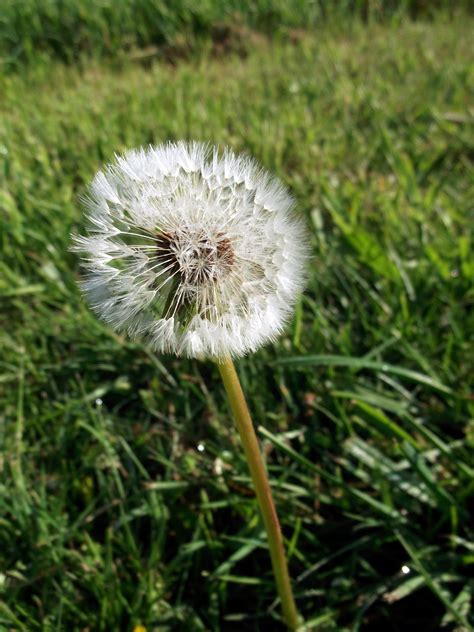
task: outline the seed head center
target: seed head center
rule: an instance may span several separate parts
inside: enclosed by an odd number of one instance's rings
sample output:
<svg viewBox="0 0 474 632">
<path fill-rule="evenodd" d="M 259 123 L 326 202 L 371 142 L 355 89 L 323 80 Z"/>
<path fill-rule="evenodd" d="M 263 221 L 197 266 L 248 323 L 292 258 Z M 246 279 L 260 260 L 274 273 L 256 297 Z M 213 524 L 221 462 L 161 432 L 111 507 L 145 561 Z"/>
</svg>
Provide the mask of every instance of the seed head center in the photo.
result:
<svg viewBox="0 0 474 632">
<path fill-rule="evenodd" d="M 235 263 L 235 255 L 231 240 L 221 232 L 212 236 L 199 232 L 163 232 L 157 234 L 156 239 L 157 257 L 164 267 L 168 269 L 170 275 L 178 275 L 181 283 L 198 286 L 217 281 L 229 272 Z"/>
</svg>

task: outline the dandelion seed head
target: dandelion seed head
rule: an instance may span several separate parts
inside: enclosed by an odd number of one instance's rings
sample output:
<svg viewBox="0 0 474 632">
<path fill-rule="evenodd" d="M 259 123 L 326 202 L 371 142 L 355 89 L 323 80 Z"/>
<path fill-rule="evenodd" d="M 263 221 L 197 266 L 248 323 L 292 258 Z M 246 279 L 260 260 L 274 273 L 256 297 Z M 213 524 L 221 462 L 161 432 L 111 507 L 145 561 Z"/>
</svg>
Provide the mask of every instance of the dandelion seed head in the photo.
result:
<svg viewBox="0 0 474 632">
<path fill-rule="evenodd" d="M 251 158 L 198 143 L 177 142 L 150 148 L 133 150 L 117 158 L 96 175 L 84 200 L 89 222 L 87 235 L 75 237 L 73 249 L 82 254 L 86 273 L 82 287 L 93 309 L 115 329 L 145 338 L 156 351 L 190 357 L 210 357 L 241 356 L 276 338 L 282 331 L 305 280 L 304 272 L 307 250 L 305 231 L 302 224 L 293 214 L 293 200 L 283 185 L 261 168 Z"/>
</svg>

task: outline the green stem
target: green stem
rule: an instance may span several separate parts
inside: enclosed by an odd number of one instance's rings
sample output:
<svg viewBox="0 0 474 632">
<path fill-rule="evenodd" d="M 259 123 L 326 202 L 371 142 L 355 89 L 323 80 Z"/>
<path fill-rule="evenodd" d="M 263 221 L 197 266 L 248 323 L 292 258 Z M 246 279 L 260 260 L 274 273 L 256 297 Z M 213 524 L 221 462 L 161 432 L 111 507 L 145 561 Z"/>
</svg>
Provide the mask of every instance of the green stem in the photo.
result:
<svg viewBox="0 0 474 632">
<path fill-rule="evenodd" d="M 284 618 L 289 630 L 297 630 L 299 623 L 299 619 L 292 591 L 281 530 L 264 465 L 259 448 L 258 442 L 243 392 L 232 360 L 228 358 L 217 362 L 234 417 L 236 422 L 251 475 L 267 535 L 271 559 L 278 592 L 281 601 Z"/>
</svg>

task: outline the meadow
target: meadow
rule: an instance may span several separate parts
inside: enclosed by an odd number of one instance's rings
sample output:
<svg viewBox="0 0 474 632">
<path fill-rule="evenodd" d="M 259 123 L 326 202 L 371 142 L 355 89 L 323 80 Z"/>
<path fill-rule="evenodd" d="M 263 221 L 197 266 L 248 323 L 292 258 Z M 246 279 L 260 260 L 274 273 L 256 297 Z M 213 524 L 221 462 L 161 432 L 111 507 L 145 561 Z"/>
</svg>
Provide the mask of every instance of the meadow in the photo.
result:
<svg viewBox="0 0 474 632">
<path fill-rule="evenodd" d="M 441 10 L 413 21 L 407 13 L 392 19 L 351 19 L 304 25 L 300 17 L 270 39 L 264 18 L 216 27 L 225 37 L 211 38 L 206 30 L 192 51 L 173 35 L 172 44 L 148 34 L 124 48 L 122 30 L 106 52 L 88 43 L 79 56 L 66 31 L 57 50 L 41 38 L 41 22 L 4 20 L 0 97 L 0 630 L 28 632 L 283 631 L 265 543 L 247 470 L 216 368 L 210 363 L 155 356 L 145 345 L 113 333 L 90 312 L 78 289 L 80 262 L 70 251 L 71 233 L 84 229 L 79 197 L 100 165 L 128 148 L 182 138 L 208 141 L 252 154 L 291 188 L 313 244 L 307 289 L 297 306 L 295 318 L 280 341 L 237 363 L 268 466 L 287 547 L 296 598 L 309 630 L 380 632 L 473 630 L 474 400 L 472 390 L 474 326 L 473 256 L 474 62 L 471 15 Z M 20 33 L 24 46 L 10 45 Z M 21 35 L 31 23 L 31 38 Z"/>
</svg>

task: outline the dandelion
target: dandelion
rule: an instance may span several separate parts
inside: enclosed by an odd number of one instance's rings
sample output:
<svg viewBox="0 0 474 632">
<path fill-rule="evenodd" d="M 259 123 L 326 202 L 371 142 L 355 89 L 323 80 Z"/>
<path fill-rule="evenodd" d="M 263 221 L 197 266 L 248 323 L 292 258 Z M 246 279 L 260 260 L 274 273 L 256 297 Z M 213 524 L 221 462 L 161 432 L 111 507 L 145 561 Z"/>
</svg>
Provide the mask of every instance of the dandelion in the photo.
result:
<svg viewBox="0 0 474 632">
<path fill-rule="evenodd" d="M 249 159 L 227 151 L 220 157 L 216 149 L 210 151 L 205 144 L 180 142 L 152 148 L 131 151 L 96 175 L 85 202 L 90 222 L 89 235 L 75 238 L 75 249 L 84 254 L 87 275 L 82 285 L 93 309 L 114 328 L 147 339 L 155 351 L 190 357 L 214 357 L 241 356 L 276 338 L 291 314 L 295 298 L 302 286 L 305 249 L 302 225 L 291 215 L 293 202 L 283 186 Z"/>
<path fill-rule="evenodd" d="M 291 630 L 296 628 L 297 619 L 279 525 L 250 415 L 231 359 L 255 350 L 281 334 L 304 282 L 304 268 L 307 252 L 304 228 L 292 213 L 293 201 L 285 187 L 250 158 L 225 150 L 222 154 L 205 144 L 179 142 L 127 152 L 96 175 L 84 200 L 89 224 L 87 235 L 74 237 L 74 250 L 82 254 L 86 272 L 82 287 L 94 311 L 115 329 L 146 340 L 155 351 L 180 356 L 212 359 L 218 364 L 241 437 L 268 536 L 274 571 L 286 621 Z"/>
</svg>

